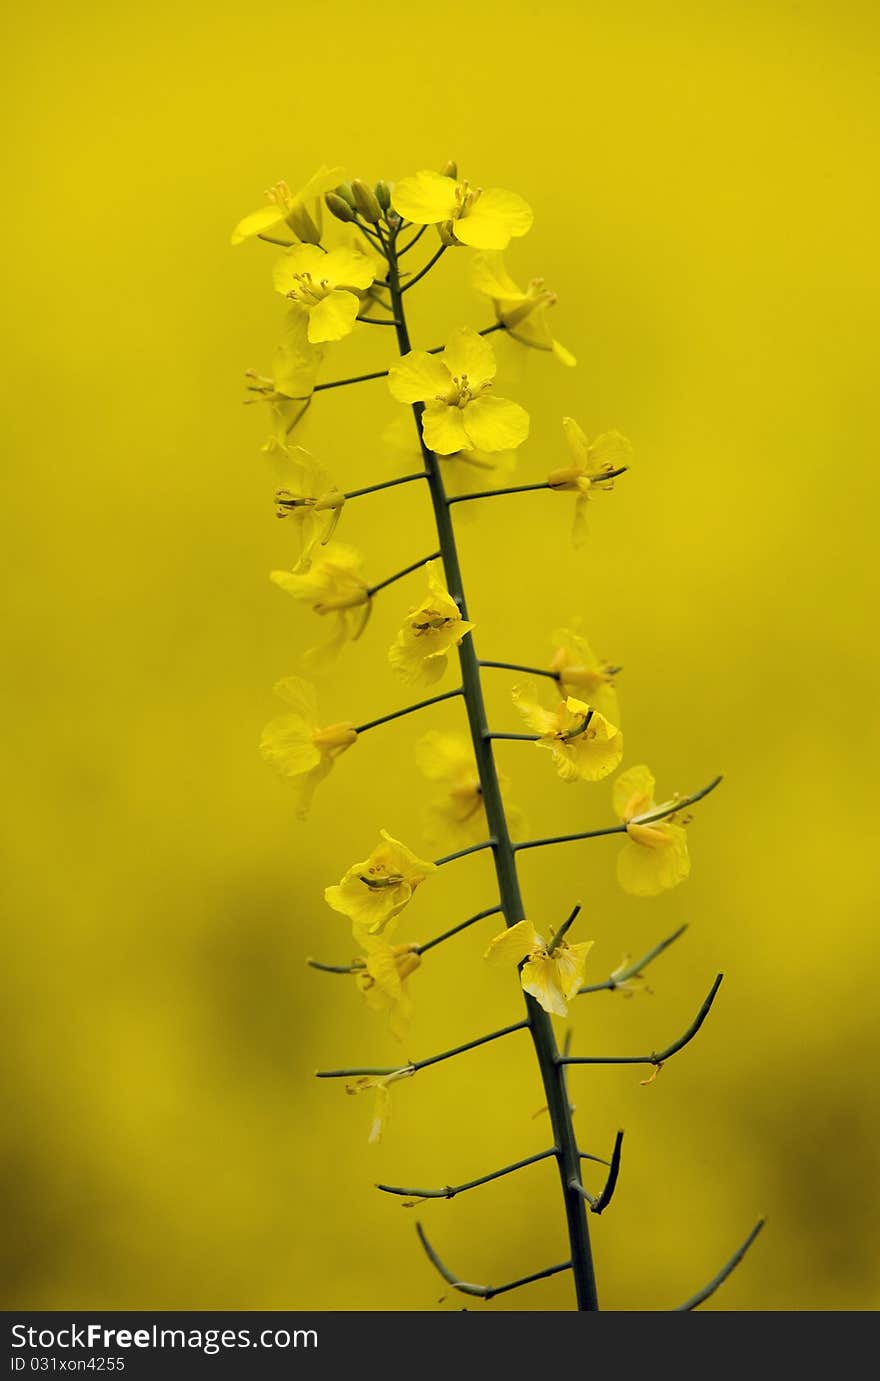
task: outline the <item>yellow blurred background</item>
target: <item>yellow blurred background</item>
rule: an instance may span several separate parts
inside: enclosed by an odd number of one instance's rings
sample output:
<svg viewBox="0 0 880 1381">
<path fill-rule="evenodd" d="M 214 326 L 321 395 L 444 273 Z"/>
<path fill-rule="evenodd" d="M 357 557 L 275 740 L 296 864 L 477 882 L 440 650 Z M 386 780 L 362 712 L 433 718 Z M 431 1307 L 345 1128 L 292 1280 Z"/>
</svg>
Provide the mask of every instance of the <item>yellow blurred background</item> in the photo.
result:
<svg viewBox="0 0 880 1381">
<path fill-rule="evenodd" d="M 628 763 L 651 762 L 662 796 L 726 775 L 691 827 L 692 880 L 655 901 L 625 897 L 614 883 L 615 839 L 526 854 L 522 874 L 530 914 L 557 919 L 580 897 L 595 982 L 686 920 L 690 931 L 650 972 L 655 996 L 582 998 L 573 1019 L 575 1050 L 628 1053 L 668 1043 L 688 1024 L 718 968 L 728 975 L 708 1025 L 648 1088 L 637 1066 L 572 1072 L 581 1144 L 606 1155 L 618 1125 L 628 1133 L 615 1205 L 592 1225 L 602 1304 L 609 1309 L 669 1309 L 713 1275 L 761 1212 L 766 1233 L 711 1306 L 739 1310 L 851 1310 L 877 1307 L 878 1143 L 875 904 L 876 605 L 875 510 L 876 8 L 870 4 L 600 5 L 427 6 L 156 3 L 147 10 L 50 4 L 9 18 L 4 380 L 9 482 L 1 517 L 9 589 L 5 815 L 8 934 L 4 971 L 5 1307 L 433 1310 L 443 1287 L 416 1244 L 412 1212 L 371 1188 L 376 1179 L 427 1186 L 468 1179 L 547 1145 L 534 1057 L 520 1035 L 402 1083 L 385 1143 L 366 1145 L 370 1105 L 310 1076 L 318 1065 L 398 1063 L 400 1051 L 348 981 L 308 971 L 305 956 L 345 962 L 352 941 L 321 893 L 386 827 L 419 849 L 426 794 L 411 751 L 424 730 L 458 723 L 454 705 L 378 730 L 341 761 L 304 827 L 256 747 L 278 677 L 292 673 L 316 621 L 267 582 L 269 569 L 292 562 L 291 532 L 273 517 L 262 409 L 241 407 L 243 369 L 268 369 L 281 317 L 267 245 L 229 246 L 230 228 L 280 176 L 298 186 L 322 161 L 388 180 L 453 157 L 473 181 L 519 190 L 536 209 L 534 230 L 508 256 L 517 278 L 543 274 L 560 295 L 553 326 L 580 361 L 575 372 L 501 341 L 499 387 L 533 414 L 516 478 L 539 479 L 563 458 L 559 418 L 571 412 L 590 433 L 617 426 L 634 440 L 634 470 L 594 509 L 588 549 L 571 551 L 567 498 L 516 496 L 459 509 L 462 555 L 481 656 L 544 661 L 551 631 L 579 612 L 598 651 L 618 661 Z M 554 1168 L 542 1165 L 420 1213 L 440 1254 L 467 1279 L 496 1283 L 563 1258 L 567 1250 Z M 418 1015 L 406 1053 L 418 1058 L 521 1016 L 516 980 L 479 963 L 493 920 L 433 952 L 413 981 Z M 389 475 L 400 463 L 378 440 L 396 410 L 381 382 L 320 396 L 303 437 L 347 488 Z M 384 652 L 420 582 L 406 581 L 383 596 L 367 632 L 321 687 L 328 717 L 366 718 L 407 701 Z M 374 580 L 432 549 L 428 503 L 413 485 L 349 506 L 339 535 L 365 549 Z M 537 832 L 584 828 L 610 820 L 608 785 L 563 787 L 528 744 L 503 744 L 498 756 Z M 421 940 L 493 900 L 490 863 L 482 855 L 449 867 L 418 895 L 399 936 Z M 434 345 L 458 321 L 488 324 L 461 252 L 447 255 L 410 305 L 415 342 Z M 393 343 L 366 328 L 334 350 L 322 377 L 385 367 Z M 489 1304 L 489 1309 L 569 1309 L 571 1282 L 563 1275 Z M 517 730 L 507 675 L 487 681 L 494 723 Z"/>
</svg>

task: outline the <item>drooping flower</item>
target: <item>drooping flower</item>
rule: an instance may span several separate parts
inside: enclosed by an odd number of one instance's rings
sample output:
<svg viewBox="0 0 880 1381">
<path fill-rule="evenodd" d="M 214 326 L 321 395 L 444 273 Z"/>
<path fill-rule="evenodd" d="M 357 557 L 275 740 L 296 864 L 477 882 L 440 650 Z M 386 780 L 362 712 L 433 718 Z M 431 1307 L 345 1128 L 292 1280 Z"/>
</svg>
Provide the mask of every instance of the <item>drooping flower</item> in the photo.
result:
<svg viewBox="0 0 880 1381">
<path fill-rule="evenodd" d="M 484 956 L 486 961 L 494 965 L 524 963 L 520 973 L 522 989 L 535 998 L 546 1012 L 565 1017 L 568 1011 L 567 1003 L 576 993 L 582 982 L 588 953 L 593 945 L 592 941 L 570 945 L 563 939 L 548 951 L 547 943 L 537 932 L 531 920 L 523 920 L 493 938 Z"/>
<path fill-rule="evenodd" d="M 572 537 L 575 546 L 581 546 L 587 535 L 586 513 L 589 500 L 596 490 L 607 491 L 613 488 L 613 475 L 609 479 L 609 474 L 628 464 L 632 449 L 629 441 L 616 431 L 603 433 L 590 444 L 579 424 L 567 416 L 563 421 L 563 429 L 572 457 L 572 465 L 554 470 L 546 480 L 552 490 L 573 492 L 577 495 Z"/>
<path fill-rule="evenodd" d="M 275 494 L 275 506 L 278 517 L 286 519 L 296 528 L 299 540 L 300 556 L 295 571 L 308 570 L 314 549 L 319 545 L 326 545 L 335 531 L 345 500 L 344 494 L 337 487 L 324 467 L 304 448 L 295 446 L 281 456 L 278 465 L 280 485 Z"/>
<path fill-rule="evenodd" d="M 620 708 L 613 679 L 619 670 L 608 662 L 595 656 L 587 639 L 578 631 L 571 629 L 559 629 L 552 634 L 552 641 L 555 649 L 549 668 L 554 672 L 564 696 L 574 695 L 585 700 L 614 724 L 620 725 Z"/>
<path fill-rule="evenodd" d="M 263 756 L 285 778 L 293 784 L 297 795 L 297 812 L 302 819 L 307 815 L 316 786 L 329 774 L 337 757 L 357 741 L 357 733 L 351 722 L 341 722 L 325 727 L 319 725 L 317 714 L 317 698 L 315 688 L 302 678 L 291 676 L 278 682 L 274 690 L 289 707 L 289 712 L 270 722 L 263 731 L 260 747 Z"/>
<path fill-rule="evenodd" d="M 497 370 L 494 353 L 488 340 L 469 327 L 460 327 L 453 331 L 442 354 L 433 355 L 423 351 L 412 351 L 389 370 L 389 388 L 394 398 L 403 403 L 423 402 L 422 430 L 426 445 L 441 456 L 465 450 L 474 450 L 492 453 L 516 449 L 528 437 L 529 419 L 524 409 L 512 401 L 487 394 Z"/>
<path fill-rule="evenodd" d="M 344 169 L 321 167 L 299 191 L 292 194 L 286 182 L 279 182 L 266 192 L 268 204 L 243 218 L 233 230 L 231 240 L 234 246 L 250 238 L 263 235 L 275 237 L 289 230 L 301 241 L 316 244 L 320 242 L 322 221 L 322 195 L 340 183 L 344 177 Z"/>
<path fill-rule="evenodd" d="M 570 696 L 552 711 L 541 705 L 532 686 L 524 685 L 513 688 L 512 697 L 529 728 L 539 736 L 538 746 L 549 750 L 560 778 L 565 782 L 601 780 L 619 765 L 623 754 L 623 741 L 621 731 L 599 711 L 585 702 Z"/>
<path fill-rule="evenodd" d="M 411 1021 L 412 1003 L 408 990 L 408 980 L 421 964 L 420 956 L 411 944 L 390 945 L 382 939 L 377 939 L 370 947 L 362 970 L 355 975 L 357 985 L 370 1009 L 387 1016 L 390 1032 L 399 1040 L 405 1039 Z"/>
<path fill-rule="evenodd" d="M 420 739 L 416 748 L 416 763 L 425 777 L 443 788 L 442 793 L 430 800 L 425 828 L 425 837 L 431 845 L 439 849 L 454 848 L 487 839 L 489 831 L 480 780 L 472 744 L 465 735 L 431 730 Z M 519 836 L 523 831 L 523 816 L 518 808 L 505 802 L 508 826 L 512 834 Z M 499 773 L 499 783 L 503 790 L 508 783 Z"/>
<path fill-rule="evenodd" d="M 526 346 L 552 352 L 560 362 L 570 367 L 576 364 L 576 357 L 553 337 L 547 317 L 547 310 L 557 302 L 556 294 L 546 289 L 544 278 L 533 278 L 525 291 L 520 288 L 506 270 L 501 253 L 490 251 L 475 255 L 473 265 L 473 283 L 476 290 L 491 300 L 498 321 L 503 324 L 508 334 Z"/>
<path fill-rule="evenodd" d="M 371 1091 L 375 1092 L 374 1112 L 368 1136 L 368 1144 L 376 1144 L 381 1142 L 391 1114 L 391 1103 L 390 1086 L 401 1079 L 410 1077 L 416 1072 L 413 1066 L 406 1066 L 388 1075 L 380 1076 L 363 1076 L 346 1085 L 346 1092 L 353 1095 Z"/>
<path fill-rule="evenodd" d="M 630 894 L 638 896 L 652 896 L 677 885 L 689 876 L 690 862 L 685 822 L 673 812 L 661 819 L 651 819 L 659 812 L 674 806 L 675 798 L 659 806 L 654 803 L 655 779 L 647 766 L 639 765 L 631 768 L 620 775 L 614 783 L 612 799 L 614 811 L 626 826 L 627 840 L 617 858 L 617 876 L 621 887 Z"/>
<path fill-rule="evenodd" d="M 286 452 L 290 435 L 307 408 L 312 396 L 324 351 L 308 341 L 308 319 L 300 312 L 291 308 L 285 316 L 282 338 L 275 352 L 270 377 L 261 376 L 253 371 L 247 371 L 248 389 L 257 396 L 247 402 L 265 402 L 270 406 L 273 417 L 273 429 L 262 450 L 271 453 Z"/>
<path fill-rule="evenodd" d="M 313 344 L 341 339 L 352 331 L 360 308 L 359 294 L 374 282 L 375 265 L 366 254 L 353 248 L 341 247 L 325 252 L 314 244 L 299 244 L 290 249 L 275 265 L 273 279 L 276 290 L 291 301 L 294 310 L 306 319 L 308 340 Z"/>
<path fill-rule="evenodd" d="M 438 225 L 445 244 L 459 243 L 486 250 L 504 250 L 513 237 L 523 236 L 530 229 L 533 219 L 532 210 L 519 195 L 502 190 L 474 188 L 467 182 L 430 170 L 425 170 L 404 178 L 395 185 L 392 198 L 394 209 L 405 219 L 417 225 Z"/>
<path fill-rule="evenodd" d="M 338 884 L 325 889 L 325 898 L 331 908 L 351 919 L 355 936 L 358 940 L 384 932 L 410 902 L 418 886 L 437 869 L 434 864 L 420 859 L 404 845 L 382 829 L 380 842 L 367 859 L 352 865 Z M 369 949 L 369 942 L 362 947 Z"/>
<path fill-rule="evenodd" d="M 298 601 L 308 603 L 318 615 L 335 615 L 336 629 L 329 643 L 322 649 L 313 649 L 309 655 L 313 659 L 334 654 L 347 641 L 359 638 L 367 623 L 371 606 L 368 586 L 361 573 L 364 558 L 356 549 L 345 544 L 332 542 L 314 555 L 307 570 L 278 571 L 271 572 L 271 580 Z"/>
<path fill-rule="evenodd" d="M 407 683 L 433 684 L 442 676 L 446 668 L 449 651 L 460 643 L 463 637 L 474 628 L 473 624 L 463 619 L 458 606 L 448 593 L 442 577 L 442 567 L 437 560 L 426 562 L 429 594 L 415 609 L 411 610 L 389 651 L 390 664 Z"/>
</svg>

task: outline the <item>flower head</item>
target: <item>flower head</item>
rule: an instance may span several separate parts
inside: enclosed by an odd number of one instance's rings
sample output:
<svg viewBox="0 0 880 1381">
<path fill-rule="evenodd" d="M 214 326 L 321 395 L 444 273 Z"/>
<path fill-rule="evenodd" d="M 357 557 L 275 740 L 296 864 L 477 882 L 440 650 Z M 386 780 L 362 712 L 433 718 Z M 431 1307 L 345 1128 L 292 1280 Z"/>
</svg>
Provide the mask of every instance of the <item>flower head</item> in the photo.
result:
<svg viewBox="0 0 880 1381">
<path fill-rule="evenodd" d="M 512 698 L 529 728 L 539 735 L 538 745 L 550 751 L 558 773 L 563 781 L 598 781 L 614 770 L 620 763 L 623 753 L 622 732 L 598 711 L 585 702 L 570 696 L 554 710 L 545 709 L 537 699 L 533 687 L 527 685 L 514 687 Z"/>
<path fill-rule="evenodd" d="M 406 682 L 431 684 L 437 681 L 446 669 L 448 654 L 475 625 L 463 619 L 458 606 L 449 594 L 443 581 L 439 562 L 430 561 L 426 563 L 429 594 L 415 609 L 411 610 L 389 651 L 390 664 Z"/>
<path fill-rule="evenodd" d="M 557 302 L 556 294 L 546 289 L 543 278 L 532 279 L 526 290 L 522 290 L 508 273 L 499 252 L 488 251 L 475 256 L 473 267 L 473 281 L 475 289 L 492 300 L 497 319 L 514 339 L 529 347 L 552 352 L 564 365 L 573 366 L 577 363 L 574 355 L 553 338 L 547 318 L 547 310 Z"/>
<path fill-rule="evenodd" d="M 642 764 L 631 768 L 620 775 L 614 783 L 612 800 L 614 811 L 626 826 L 627 840 L 617 859 L 617 874 L 620 885 L 627 892 L 637 896 L 652 896 L 677 885 L 689 876 L 690 863 L 685 822 L 673 812 L 661 819 L 651 819 L 656 813 L 674 806 L 674 800 L 658 806 L 654 801 L 655 780 L 649 769 Z"/>
<path fill-rule="evenodd" d="M 299 191 L 292 194 L 286 182 L 279 182 L 266 192 L 267 205 L 243 218 L 233 230 L 231 240 L 234 246 L 250 238 L 264 235 L 274 237 L 288 229 L 302 241 L 315 244 L 320 242 L 322 219 L 321 198 L 344 178 L 344 170 L 339 167 L 333 168 L 321 167 Z"/>
<path fill-rule="evenodd" d="M 351 723 L 343 722 L 324 727 L 319 726 L 317 715 L 317 699 L 315 689 L 310 683 L 293 675 L 278 682 L 274 690 L 289 707 L 289 712 L 270 722 L 263 731 L 260 746 L 263 757 L 275 767 L 281 775 L 293 783 L 298 795 L 298 813 L 302 819 L 306 816 L 316 787 L 329 773 L 337 757 L 357 741 L 357 732 Z"/>
<path fill-rule="evenodd" d="M 479 775 L 471 741 L 464 735 L 431 730 L 419 740 L 416 750 L 416 762 L 423 775 L 430 781 L 438 784 L 443 789 L 429 804 L 425 836 L 432 845 L 438 848 L 453 848 L 487 839 L 489 831 Z M 523 815 L 515 806 L 505 803 L 508 823 L 511 833 L 522 834 Z M 503 789 L 508 783 L 499 773 L 499 783 Z"/>
<path fill-rule="evenodd" d="M 548 476 L 547 483 L 551 489 L 577 493 L 572 539 L 576 546 L 581 545 L 587 536 L 586 517 L 587 503 L 595 490 L 607 491 L 613 488 L 613 473 L 627 464 L 632 450 L 630 442 L 616 431 L 601 434 L 592 443 L 588 441 L 582 429 L 572 418 L 566 417 L 563 421 L 563 429 L 572 457 L 572 464 L 555 470 Z"/>
<path fill-rule="evenodd" d="M 356 640 L 362 633 L 369 617 L 371 605 L 368 586 L 361 573 L 364 558 L 356 549 L 345 544 L 331 542 L 313 557 L 307 570 L 297 568 L 292 571 L 272 571 L 270 579 L 295 599 L 309 604 L 318 615 L 335 615 L 337 629 L 320 655 L 336 653 L 347 640 Z M 313 649 L 309 655 L 315 658 L 320 650 Z"/>
<path fill-rule="evenodd" d="M 523 920 L 493 938 L 484 956 L 490 964 L 523 964 L 520 977 L 523 990 L 535 998 L 546 1012 L 565 1017 L 568 1010 L 567 1003 L 576 993 L 582 982 L 587 956 L 592 947 L 593 941 L 570 945 L 564 940 L 552 941 L 550 950 L 530 920 Z"/>
<path fill-rule="evenodd" d="M 346 498 L 334 483 L 325 468 L 304 448 L 297 446 L 282 454 L 279 460 L 279 477 L 281 484 L 274 495 L 277 517 L 287 519 L 298 530 L 300 557 L 295 569 L 299 571 L 308 570 L 315 546 L 327 544 L 337 525 Z"/>
<path fill-rule="evenodd" d="M 388 1017 L 389 1030 L 399 1040 L 403 1040 L 407 1034 L 412 1014 L 412 1004 L 406 983 L 421 963 L 421 958 L 411 944 L 391 945 L 380 939 L 369 948 L 363 969 L 356 974 L 356 983 L 370 1009 Z"/>
<path fill-rule="evenodd" d="M 246 402 L 266 402 L 273 412 L 273 429 L 262 449 L 267 452 L 286 452 L 289 437 L 311 400 L 324 351 L 308 341 L 308 320 L 302 313 L 292 309 L 286 313 L 282 337 L 274 355 L 270 378 L 247 370 L 248 390 L 256 396 Z"/>
<path fill-rule="evenodd" d="M 294 309 L 306 320 L 308 341 L 313 344 L 341 339 L 352 331 L 360 308 L 358 292 L 366 289 L 374 282 L 375 264 L 366 254 L 354 248 L 340 247 L 325 253 L 315 244 L 301 244 L 293 247 L 276 263 L 273 278 L 276 290 L 290 300 Z"/>
<path fill-rule="evenodd" d="M 444 243 L 469 245 L 480 249 L 499 250 L 506 248 L 512 237 L 522 236 L 531 228 L 533 211 L 519 195 L 499 189 L 473 188 L 469 183 L 434 171 L 425 170 L 397 182 L 392 197 L 394 209 L 405 219 L 417 225 L 438 225 Z"/>
<path fill-rule="evenodd" d="M 387 1075 L 379 1076 L 363 1076 L 346 1085 L 346 1092 L 352 1095 L 370 1091 L 375 1092 L 374 1112 L 368 1136 L 368 1144 L 376 1144 L 381 1141 L 391 1115 L 391 1104 L 390 1085 L 404 1078 L 410 1077 L 417 1071 L 411 1066 L 406 1066 Z"/>
<path fill-rule="evenodd" d="M 356 940 L 367 936 L 366 948 L 370 948 L 368 937 L 384 932 L 410 902 L 418 886 L 437 869 L 434 864 L 420 859 L 404 845 L 382 829 L 380 842 L 366 860 L 353 864 L 338 884 L 325 889 L 325 899 L 331 908 L 351 919 Z"/>
<path fill-rule="evenodd" d="M 621 724 L 618 698 L 614 685 L 614 677 L 619 669 L 596 656 L 586 638 L 578 630 L 560 629 L 553 633 L 552 640 L 555 649 L 550 668 L 556 675 L 563 694 L 576 696 L 585 700 L 614 724 Z"/>
<path fill-rule="evenodd" d="M 405 403 L 425 402 L 421 427 L 426 445 L 441 456 L 465 450 L 475 450 L 490 453 L 515 449 L 526 439 L 529 429 L 529 416 L 518 404 L 489 394 L 497 367 L 491 344 L 470 327 L 460 327 L 453 331 L 442 354 L 432 355 L 422 351 L 412 351 L 389 370 L 389 388 L 395 399 Z"/>
</svg>

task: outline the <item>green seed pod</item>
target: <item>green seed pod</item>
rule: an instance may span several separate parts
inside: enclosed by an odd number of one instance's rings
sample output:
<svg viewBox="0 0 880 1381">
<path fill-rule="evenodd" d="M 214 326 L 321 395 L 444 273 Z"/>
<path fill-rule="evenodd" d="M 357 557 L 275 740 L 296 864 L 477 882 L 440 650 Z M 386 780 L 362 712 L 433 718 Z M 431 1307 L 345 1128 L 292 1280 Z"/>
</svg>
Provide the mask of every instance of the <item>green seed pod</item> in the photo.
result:
<svg viewBox="0 0 880 1381">
<path fill-rule="evenodd" d="M 324 199 L 327 208 L 334 217 L 343 222 L 352 222 L 355 218 L 355 212 L 346 200 L 335 192 L 327 192 Z"/>
<path fill-rule="evenodd" d="M 376 224 L 381 218 L 382 214 L 382 208 L 372 189 L 360 179 L 353 179 L 351 186 L 356 208 L 365 221 Z"/>
</svg>

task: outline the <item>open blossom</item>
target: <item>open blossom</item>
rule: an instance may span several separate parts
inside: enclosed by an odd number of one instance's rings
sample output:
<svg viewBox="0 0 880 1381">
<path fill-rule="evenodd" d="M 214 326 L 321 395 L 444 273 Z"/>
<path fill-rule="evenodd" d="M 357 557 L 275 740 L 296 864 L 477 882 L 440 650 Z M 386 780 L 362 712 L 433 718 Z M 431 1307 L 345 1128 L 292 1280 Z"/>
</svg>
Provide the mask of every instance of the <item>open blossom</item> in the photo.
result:
<svg viewBox="0 0 880 1381">
<path fill-rule="evenodd" d="M 620 775 L 614 783 L 612 800 L 614 811 L 626 826 L 627 840 L 617 859 L 617 874 L 620 885 L 627 892 L 637 896 L 652 896 L 675 886 L 688 877 L 690 870 L 687 835 L 684 823 L 674 812 L 661 819 L 650 820 L 652 815 L 675 805 L 673 800 L 657 806 L 654 801 L 655 779 L 647 766 L 640 765 L 631 768 Z"/>
<path fill-rule="evenodd" d="M 289 707 L 289 712 L 270 722 L 263 731 L 260 748 L 265 759 L 273 765 L 280 774 L 294 785 L 298 799 L 298 813 L 302 818 L 307 814 L 315 788 L 329 774 L 337 757 L 357 741 L 357 733 L 351 722 L 341 722 L 322 728 L 318 722 L 316 690 L 310 683 L 293 675 L 278 682 L 274 690 Z"/>
<path fill-rule="evenodd" d="M 532 279 L 526 290 L 521 289 L 506 270 L 501 253 L 489 251 L 475 256 L 472 270 L 474 287 L 492 301 L 497 320 L 502 323 L 510 336 L 529 347 L 552 352 L 561 363 L 571 367 L 576 364 L 576 357 L 553 337 L 547 317 L 548 309 L 556 303 L 556 294 L 546 289 L 543 277 Z"/>
<path fill-rule="evenodd" d="M 336 528 L 346 498 L 332 480 L 325 468 L 304 448 L 295 446 L 280 456 L 278 464 L 280 486 L 274 495 L 277 517 L 287 519 L 297 530 L 301 555 L 295 569 L 299 571 L 308 570 L 315 546 L 327 544 Z"/>
<path fill-rule="evenodd" d="M 313 393 L 324 351 L 308 341 L 308 320 L 299 312 L 291 308 L 285 316 L 282 338 L 274 354 L 270 377 L 262 376 L 253 371 L 247 371 L 248 388 L 256 397 L 245 401 L 267 403 L 272 410 L 273 428 L 263 450 L 270 453 L 285 452 L 290 435 L 303 414 Z"/>
<path fill-rule="evenodd" d="M 552 635 L 554 652 L 549 669 L 557 675 L 559 686 L 565 696 L 572 695 L 585 700 L 615 725 L 621 723 L 618 697 L 614 685 L 614 677 L 620 669 L 595 655 L 587 639 L 578 631 L 570 629 L 558 629 Z"/>
<path fill-rule="evenodd" d="M 592 947 L 592 941 L 569 945 L 565 940 L 555 943 L 551 951 L 530 920 L 523 920 L 493 938 L 484 956 L 486 961 L 495 965 L 524 963 L 520 975 L 523 990 L 535 998 L 546 1012 L 565 1017 L 568 1011 L 568 1002 L 576 993 L 582 982 L 588 953 Z"/>
<path fill-rule="evenodd" d="M 294 309 L 306 320 L 308 341 L 313 344 L 341 339 L 352 331 L 360 308 L 359 293 L 369 288 L 374 279 L 375 267 L 373 260 L 358 249 L 343 247 L 324 252 L 315 244 L 301 244 L 293 247 L 276 263 L 273 274 L 274 288 L 292 303 Z"/>
<path fill-rule="evenodd" d="M 491 344 L 470 327 L 459 327 L 452 332 L 444 350 L 439 356 L 413 350 L 389 370 L 389 387 L 393 397 L 404 403 L 423 402 L 422 430 L 426 445 L 440 455 L 449 455 L 467 449 L 490 453 L 515 449 L 525 441 L 529 431 L 529 415 L 517 403 L 489 394 L 498 367 Z"/>
<path fill-rule="evenodd" d="M 487 820 L 480 779 L 471 741 L 466 735 L 431 730 L 420 739 L 416 748 L 416 761 L 420 771 L 429 780 L 442 789 L 429 803 L 425 836 L 434 847 L 451 849 L 485 840 L 490 833 Z M 522 834 L 523 820 L 521 811 L 505 802 L 508 828 L 516 836 Z M 508 783 L 499 773 L 499 783 L 503 790 Z"/>
<path fill-rule="evenodd" d="M 336 627 L 334 635 L 324 651 L 328 653 L 337 651 L 346 640 L 356 640 L 362 633 L 370 614 L 369 588 L 361 573 L 364 558 L 356 549 L 345 544 L 331 542 L 314 556 L 308 568 L 289 571 L 276 570 L 271 573 L 271 580 L 295 599 L 309 604 L 318 615 L 335 615 Z"/>
<path fill-rule="evenodd" d="M 296 194 L 292 193 L 286 182 L 281 181 L 266 192 L 268 204 L 243 218 L 232 232 L 232 244 L 236 245 L 252 237 L 264 235 L 275 237 L 290 230 L 302 241 L 317 245 L 321 239 L 322 211 L 321 200 L 326 192 L 337 186 L 344 177 L 344 168 L 329 168 L 322 166 Z"/>
<path fill-rule="evenodd" d="M 623 753 L 623 741 L 621 731 L 596 709 L 585 702 L 570 696 L 552 711 L 539 704 L 532 686 L 516 686 L 511 695 L 529 728 L 539 736 L 538 746 L 549 750 L 562 781 L 599 781 L 619 766 Z"/>
<path fill-rule="evenodd" d="M 563 429 L 572 457 L 572 464 L 556 469 L 548 475 L 547 482 L 550 488 L 562 492 L 572 492 L 577 495 L 572 537 L 575 546 L 581 546 L 587 535 L 587 505 L 594 492 L 613 489 L 613 476 L 609 479 L 609 474 L 628 464 L 632 449 L 629 441 L 615 430 L 602 434 L 590 443 L 580 426 L 572 418 L 566 417 L 563 421 Z"/>
<path fill-rule="evenodd" d="M 434 864 L 420 859 L 403 844 L 382 829 L 380 842 L 367 859 L 351 865 L 339 884 L 325 888 L 325 899 L 331 908 L 351 919 L 356 940 L 384 932 L 410 902 L 418 886 L 437 869 Z"/>
<path fill-rule="evenodd" d="M 373 1116 L 368 1137 L 368 1144 L 378 1144 L 382 1139 L 391 1115 L 391 1102 L 390 1085 L 404 1078 L 410 1077 L 416 1072 L 412 1066 L 406 1066 L 387 1075 L 379 1076 L 363 1076 L 346 1085 L 346 1092 L 353 1095 L 373 1091 L 375 1096 Z"/>
<path fill-rule="evenodd" d="M 370 947 L 362 970 L 355 974 L 356 984 L 369 1008 L 387 1017 L 390 1031 L 399 1041 L 405 1038 L 411 1021 L 412 1003 L 408 990 L 408 980 L 421 964 L 421 958 L 412 944 L 389 945 L 384 939 L 377 939 Z"/>
<path fill-rule="evenodd" d="M 442 567 L 438 561 L 433 560 L 426 563 L 429 594 L 415 609 L 411 610 L 389 651 L 390 664 L 406 682 L 432 684 L 441 677 L 447 666 L 448 654 L 475 625 L 463 619 L 458 606 L 448 593 L 442 577 Z"/>
<path fill-rule="evenodd" d="M 417 225 L 438 225 L 444 242 L 448 244 L 460 243 L 481 249 L 505 249 L 513 237 L 522 236 L 531 228 L 533 211 L 519 195 L 502 190 L 473 188 L 468 182 L 429 170 L 399 180 L 393 191 L 393 207 L 403 218 Z"/>
</svg>

